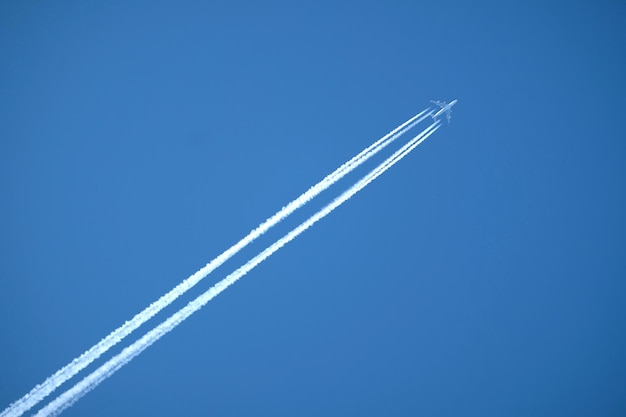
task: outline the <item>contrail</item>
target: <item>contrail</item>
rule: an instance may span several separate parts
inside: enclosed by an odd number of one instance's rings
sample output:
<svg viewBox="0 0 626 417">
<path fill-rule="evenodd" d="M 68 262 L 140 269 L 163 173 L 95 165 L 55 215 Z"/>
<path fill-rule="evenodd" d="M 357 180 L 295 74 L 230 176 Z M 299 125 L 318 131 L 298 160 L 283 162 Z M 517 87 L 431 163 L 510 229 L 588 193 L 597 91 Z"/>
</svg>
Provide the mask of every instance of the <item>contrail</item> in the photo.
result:
<svg viewBox="0 0 626 417">
<path fill-rule="evenodd" d="M 410 152 L 439 128 L 440 122 L 436 121 L 355 184 L 330 203 L 297 227 L 267 248 L 195 299 L 119 353 L 71 388 L 62 394 L 37 413 L 35 417 L 50 416 L 56 416 L 69 407 L 94 388 L 182 322 L 239 279 L 282 247 L 357 193 Z"/>
<path fill-rule="evenodd" d="M 65 382 L 93 362 L 139 327 L 166 307 L 246 246 L 289 215 L 335 183 L 430 115 L 430 107 L 400 125 L 352 158 L 258 226 L 246 236 L 175 287 L 89 349 L 49 377 L 42 383 L 36 386 L 27 394 L 7 407 L 0 415 L 0 417 L 15 417 L 20 416 L 38 403 Z"/>
</svg>

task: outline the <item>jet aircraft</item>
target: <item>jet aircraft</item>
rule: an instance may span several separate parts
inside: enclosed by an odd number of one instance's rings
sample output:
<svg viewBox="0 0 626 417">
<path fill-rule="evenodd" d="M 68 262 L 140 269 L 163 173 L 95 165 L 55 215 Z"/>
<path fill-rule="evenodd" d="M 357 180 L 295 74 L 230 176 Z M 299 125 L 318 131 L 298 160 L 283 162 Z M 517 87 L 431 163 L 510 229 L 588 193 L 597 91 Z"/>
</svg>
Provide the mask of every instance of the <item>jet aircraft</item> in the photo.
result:
<svg viewBox="0 0 626 417">
<path fill-rule="evenodd" d="M 452 106 L 458 102 L 457 98 L 449 103 L 438 101 L 430 101 L 442 108 L 436 112 L 437 113 L 431 114 L 432 118 L 436 121 L 438 116 L 439 116 L 445 113 L 448 123 L 450 123 L 451 115 L 452 111 L 451 110 Z"/>
</svg>

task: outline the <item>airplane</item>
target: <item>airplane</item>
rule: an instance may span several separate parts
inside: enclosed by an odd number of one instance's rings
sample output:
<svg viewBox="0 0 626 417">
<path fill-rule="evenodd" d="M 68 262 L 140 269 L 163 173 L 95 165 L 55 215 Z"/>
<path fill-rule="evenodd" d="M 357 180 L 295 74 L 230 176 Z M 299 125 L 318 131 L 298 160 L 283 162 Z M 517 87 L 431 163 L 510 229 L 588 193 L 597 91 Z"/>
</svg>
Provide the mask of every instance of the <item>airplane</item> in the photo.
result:
<svg viewBox="0 0 626 417">
<path fill-rule="evenodd" d="M 432 118 L 436 121 L 438 116 L 439 116 L 445 113 L 448 123 L 450 123 L 451 115 L 451 109 L 453 105 L 457 103 L 457 98 L 449 103 L 437 101 L 432 101 L 431 99 L 431 102 L 437 105 L 442 108 L 440 110 L 433 114 L 431 114 Z"/>
</svg>

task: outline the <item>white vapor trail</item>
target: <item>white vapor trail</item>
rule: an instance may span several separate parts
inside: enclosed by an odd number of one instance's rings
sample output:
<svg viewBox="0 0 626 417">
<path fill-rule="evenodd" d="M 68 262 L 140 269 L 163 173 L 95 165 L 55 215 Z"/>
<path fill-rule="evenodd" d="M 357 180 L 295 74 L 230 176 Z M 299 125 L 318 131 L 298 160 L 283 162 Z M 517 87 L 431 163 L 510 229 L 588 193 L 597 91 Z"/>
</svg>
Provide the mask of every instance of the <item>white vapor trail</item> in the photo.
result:
<svg viewBox="0 0 626 417">
<path fill-rule="evenodd" d="M 175 287 L 111 333 L 89 349 L 49 377 L 42 383 L 36 386 L 27 394 L 7 407 L 0 415 L 0 417 L 18 417 L 33 407 L 61 385 L 82 370 L 123 339 L 178 298 L 246 246 L 302 206 L 335 183 L 424 119 L 430 115 L 430 107 L 400 125 L 352 158 L 258 226 L 246 236 Z"/>
<path fill-rule="evenodd" d="M 71 388 L 62 394 L 37 413 L 35 417 L 56 416 L 69 407 L 94 388 L 178 325 L 243 276 L 282 247 L 357 193 L 410 152 L 440 127 L 440 122 L 438 121 L 428 127 L 359 181 L 322 209 L 219 282 L 144 335 L 90 374 Z"/>
</svg>

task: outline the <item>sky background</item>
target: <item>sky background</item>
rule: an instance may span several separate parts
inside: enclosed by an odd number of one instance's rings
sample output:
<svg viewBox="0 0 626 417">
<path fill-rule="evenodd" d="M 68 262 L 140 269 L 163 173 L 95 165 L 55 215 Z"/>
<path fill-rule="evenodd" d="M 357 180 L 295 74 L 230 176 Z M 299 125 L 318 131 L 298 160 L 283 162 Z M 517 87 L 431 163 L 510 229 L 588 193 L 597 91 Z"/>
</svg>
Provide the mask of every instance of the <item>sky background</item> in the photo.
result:
<svg viewBox="0 0 626 417">
<path fill-rule="evenodd" d="M 310 230 L 293 241 L 69 409 L 64 415 L 375 416 L 385 415 L 490 416 L 626 416 L 626 263 L 625 180 L 626 7 L 622 1 L 436 2 L 189 2 L 3 2 L 0 10 L 0 410 L 10 404 L 231 245 L 272 214 L 365 147 L 434 101 L 458 99 L 453 118 L 405 159 Z M 407 136 L 255 242 L 128 339 L 128 344 L 322 207 L 411 137 Z"/>
</svg>

